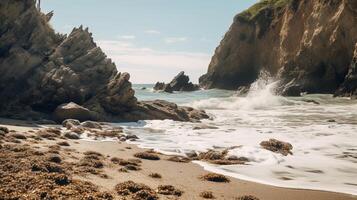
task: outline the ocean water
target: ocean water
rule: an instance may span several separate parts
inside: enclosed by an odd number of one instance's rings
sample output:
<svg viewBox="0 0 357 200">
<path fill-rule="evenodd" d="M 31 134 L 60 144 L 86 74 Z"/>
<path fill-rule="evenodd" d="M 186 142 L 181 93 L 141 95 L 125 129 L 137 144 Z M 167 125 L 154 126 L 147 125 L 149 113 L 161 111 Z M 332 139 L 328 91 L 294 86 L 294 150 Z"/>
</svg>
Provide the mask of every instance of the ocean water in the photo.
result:
<svg viewBox="0 0 357 200">
<path fill-rule="evenodd" d="M 233 91 L 217 90 L 204 90 L 193 92 L 179 92 L 170 94 L 152 91 L 153 85 L 133 85 L 139 100 L 147 100 L 162 99 L 201 109 L 205 109 L 212 119 L 201 121 L 207 125 L 217 127 L 217 129 L 192 130 L 198 124 L 186 122 L 176 122 L 169 120 L 157 120 L 118 124 L 125 128 L 125 132 L 138 135 L 140 139 L 132 143 L 139 145 L 140 147 L 151 148 L 166 154 L 184 155 L 187 151 L 203 152 L 208 150 L 240 146 L 230 151 L 229 155 L 243 156 L 249 158 L 250 162 L 245 165 L 237 165 L 219 166 L 197 161 L 201 165 L 207 170 L 246 180 L 282 187 L 308 189 L 314 189 L 346 193 L 357 195 L 357 101 L 346 98 L 334 98 L 330 95 L 309 95 L 288 98 L 274 95 L 275 81 L 263 77 L 254 83 L 247 95 L 242 96 Z M 259 144 L 263 141 L 272 138 L 291 143 L 293 147 L 293 155 L 284 156 L 262 149 Z M 308 101 L 313 100 L 319 104 Z"/>
</svg>

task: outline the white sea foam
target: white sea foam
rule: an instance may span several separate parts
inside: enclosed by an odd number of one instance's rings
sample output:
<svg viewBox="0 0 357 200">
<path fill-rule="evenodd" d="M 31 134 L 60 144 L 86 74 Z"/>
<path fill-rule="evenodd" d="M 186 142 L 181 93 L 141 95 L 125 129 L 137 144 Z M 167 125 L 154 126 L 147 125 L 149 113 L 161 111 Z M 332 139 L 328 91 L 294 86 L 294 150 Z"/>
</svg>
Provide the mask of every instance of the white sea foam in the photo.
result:
<svg viewBox="0 0 357 200">
<path fill-rule="evenodd" d="M 192 128 L 198 124 L 186 122 L 176 122 L 169 120 L 160 121 L 155 120 L 136 123 L 118 124 L 125 127 L 125 131 L 138 135 L 140 139 L 134 143 L 142 147 L 151 148 L 167 154 L 176 154 L 183 155 L 187 152 L 193 151 L 200 152 L 215 148 L 225 148 L 235 146 L 242 146 L 229 151 L 229 155 L 243 156 L 249 158 L 250 162 L 246 165 L 217 166 L 202 162 L 197 162 L 208 170 L 247 180 L 283 187 L 315 189 L 347 193 L 357 195 L 357 101 L 340 98 L 334 98 L 330 95 L 309 95 L 298 98 L 287 98 L 274 95 L 274 88 L 277 82 L 266 77 L 263 77 L 251 86 L 248 96 L 236 96 L 229 92 L 216 90 L 179 94 L 167 95 L 166 100 L 175 100 L 179 103 L 185 103 L 191 106 L 204 109 L 213 116 L 213 120 L 204 120 L 203 123 L 212 126 L 218 127 L 218 129 L 206 129 L 196 130 Z M 259 145 L 261 141 L 269 139 L 273 138 L 292 143 L 294 147 L 292 155 L 284 156 L 262 149 Z M 154 94 L 146 94 L 141 97 L 139 92 L 139 98 L 145 99 L 152 98 Z M 304 100 L 314 100 L 321 104 L 309 103 Z M 162 99 L 164 94 L 156 94 Z M 332 119 L 337 122 L 327 122 Z"/>
</svg>

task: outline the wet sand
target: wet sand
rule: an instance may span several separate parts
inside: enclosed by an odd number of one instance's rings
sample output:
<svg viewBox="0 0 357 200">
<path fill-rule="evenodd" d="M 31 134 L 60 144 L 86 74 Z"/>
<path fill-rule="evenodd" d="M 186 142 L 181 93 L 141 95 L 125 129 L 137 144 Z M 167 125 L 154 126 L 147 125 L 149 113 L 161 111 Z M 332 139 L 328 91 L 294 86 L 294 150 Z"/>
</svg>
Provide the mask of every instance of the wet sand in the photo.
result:
<svg viewBox="0 0 357 200">
<path fill-rule="evenodd" d="M 105 142 L 78 140 L 71 140 L 62 138 L 54 140 L 43 140 L 35 144 L 25 140 L 21 143 L 41 148 L 66 140 L 70 146 L 66 147 L 61 147 L 62 150 L 73 149 L 71 156 L 66 157 L 62 155 L 63 159 L 70 162 L 74 162 L 82 157 L 84 152 L 89 151 L 97 152 L 104 155 L 106 161 L 101 173 L 108 175 L 105 177 L 91 174 L 82 176 L 76 173 L 73 178 L 91 182 L 99 187 L 101 191 L 111 192 L 116 199 L 123 198 L 115 194 L 114 187 L 119 183 L 130 180 L 138 183 L 142 183 L 154 189 L 161 185 L 172 185 L 183 192 L 182 196 L 178 197 L 162 195 L 159 195 L 160 199 L 203 199 L 200 195 L 201 192 L 206 191 L 212 192 L 216 199 L 234 199 L 243 195 L 252 195 L 257 197 L 262 200 L 323 200 L 350 200 L 357 199 L 357 196 L 335 193 L 319 191 L 291 189 L 281 188 L 249 182 L 231 178 L 229 183 L 220 183 L 205 181 L 199 177 L 209 173 L 200 166 L 191 162 L 187 163 L 181 163 L 168 161 L 169 156 L 157 154 L 161 160 L 150 160 L 140 159 L 142 162 L 138 171 L 128 170 L 128 172 L 118 172 L 121 166 L 111 163 L 110 160 L 115 157 L 122 159 L 137 159 L 133 155 L 139 152 L 144 152 L 148 150 L 138 148 L 134 145 L 130 145 L 124 142 Z M 22 133 L 25 135 L 27 131 L 40 128 L 40 126 L 25 122 L 1 119 L 0 126 L 5 126 L 12 130 Z M 153 178 L 148 175 L 155 173 L 161 174 L 162 178 Z"/>
</svg>

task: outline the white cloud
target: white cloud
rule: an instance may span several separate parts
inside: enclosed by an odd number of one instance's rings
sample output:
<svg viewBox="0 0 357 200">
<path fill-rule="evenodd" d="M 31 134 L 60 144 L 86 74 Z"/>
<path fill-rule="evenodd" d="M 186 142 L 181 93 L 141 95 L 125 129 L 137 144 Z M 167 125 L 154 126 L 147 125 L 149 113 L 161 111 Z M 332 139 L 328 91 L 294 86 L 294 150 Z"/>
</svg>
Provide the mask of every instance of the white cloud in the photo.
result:
<svg viewBox="0 0 357 200">
<path fill-rule="evenodd" d="M 108 56 L 110 58 L 116 63 L 119 71 L 128 71 L 131 75 L 131 80 L 135 83 L 152 83 L 158 81 L 169 81 L 180 71 L 186 71 L 187 74 L 190 75 L 193 82 L 197 82 L 199 76 L 203 74 L 207 69 L 211 56 L 207 54 L 194 52 L 169 52 L 159 51 L 149 48 L 138 47 L 127 41 L 101 40 L 103 41 L 98 41 L 98 44 Z"/>
<path fill-rule="evenodd" d="M 187 41 L 187 38 L 185 37 L 169 37 L 164 39 L 165 43 L 170 44 L 181 42 L 183 42 Z"/>
<path fill-rule="evenodd" d="M 161 32 L 157 30 L 145 30 L 144 32 L 148 34 L 161 34 Z"/>
<path fill-rule="evenodd" d="M 118 37 L 121 39 L 128 40 L 132 40 L 136 38 L 136 36 L 132 35 L 123 35 Z"/>
</svg>

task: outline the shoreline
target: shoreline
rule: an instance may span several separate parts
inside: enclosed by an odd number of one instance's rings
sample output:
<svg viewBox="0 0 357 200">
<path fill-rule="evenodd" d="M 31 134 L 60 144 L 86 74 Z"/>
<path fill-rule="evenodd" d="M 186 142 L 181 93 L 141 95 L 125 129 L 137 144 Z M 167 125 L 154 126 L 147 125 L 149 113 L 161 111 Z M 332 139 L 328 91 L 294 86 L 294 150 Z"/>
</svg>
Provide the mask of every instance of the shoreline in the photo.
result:
<svg viewBox="0 0 357 200">
<path fill-rule="evenodd" d="M 184 192 L 179 199 L 204 199 L 199 196 L 202 191 L 211 191 L 217 199 L 233 199 L 243 195 L 252 195 L 264 200 L 284 200 L 288 199 L 295 200 L 305 199 L 324 200 L 352 200 L 357 199 L 357 196 L 349 194 L 325 191 L 305 189 L 278 187 L 240 179 L 229 177 L 230 183 L 219 183 L 202 181 L 199 177 L 210 172 L 196 162 L 181 163 L 168 161 L 171 156 L 158 153 L 158 156 L 162 159 L 155 161 L 142 159 L 141 170 L 131 171 L 128 173 L 122 173 L 118 172 L 118 167 L 107 163 L 102 172 L 110 178 L 102 178 L 95 175 L 81 176 L 76 175 L 75 178 L 80 180 L 89 181 L 98 186 L 101 190 L 112 191 L 116 184 L 125 181 L 132 181 L 145 184 L 153 188 L 158 187 L 158 185 L 172 185 Z M 100 153 L 109 159 L 116 157 L 123 159 L 133 159 L 135 153 L 148 151 L 134 144 L 130 144 L 126 142 L 104 141 L 72 140 L 66 139 L 70 146 L 62 149 L 73 149 L 77 152 L 95 151 Z M 0 119 L 0 125 L 24 134 L 28 131 L 43 127 L 41 125 L 36 125 L 22 121 L 8 120 Z M 56 144 L 57 140 L 44 140 L 37 144 L 28 144 L 32 146 L 39 146 L 43 147 Z M 160 179 L 154 179 L 148 176 L 151 173 L 158 173 L 163 177 Z M 160 196 L 160 199 L 171 199 L 165 196 Z M 64 156 L 63 160 L 68 160 Z"/>
</svg>

